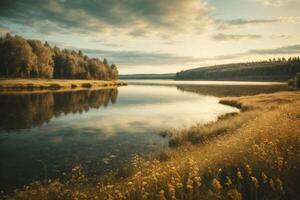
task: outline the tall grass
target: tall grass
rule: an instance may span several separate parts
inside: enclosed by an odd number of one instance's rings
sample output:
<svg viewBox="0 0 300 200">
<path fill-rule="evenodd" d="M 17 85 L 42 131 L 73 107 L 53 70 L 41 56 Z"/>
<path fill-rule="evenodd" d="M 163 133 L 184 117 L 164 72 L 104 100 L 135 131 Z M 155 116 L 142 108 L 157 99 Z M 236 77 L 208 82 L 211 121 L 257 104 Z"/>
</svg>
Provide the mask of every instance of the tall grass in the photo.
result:
<svg viewBox="0 0 300 200">
<path fill-rule="evenodd" d="M 169 147 L 177 147 L 184 144 L 188 142 L 195 144 L 200 143 L 206 143 L 215 138 L 231 132 L 236 129 L 240 127 L 244 124 L 250 120 L 255 116 L 255 112 L 250 112 L 246 114 L 240 115 L 236 114 L 238 113 L 223 116 L 219 117 L 218 121 L 202 125 L 203 124 L 197 124 L 191 127 L 180 130 L 172 130 L 167 133 L 169 137 Z"/>
</svg>

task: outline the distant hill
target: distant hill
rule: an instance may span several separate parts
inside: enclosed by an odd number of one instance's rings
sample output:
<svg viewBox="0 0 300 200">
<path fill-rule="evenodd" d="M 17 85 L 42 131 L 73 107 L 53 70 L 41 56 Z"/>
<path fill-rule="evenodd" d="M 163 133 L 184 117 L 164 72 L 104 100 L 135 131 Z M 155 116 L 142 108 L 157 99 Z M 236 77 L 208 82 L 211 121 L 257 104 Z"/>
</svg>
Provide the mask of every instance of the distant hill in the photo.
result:
<svg viewBox="0 0 300 200">
<path fill-rule="evenodd" d="M 196 68 L 176 73 L 175 79 L 180 80 L 228 80 L 251 81 L 286 81 L 295 76 L 296 72 L 300 72 L 300 57 L 294 57 L 287 60 L 283 58 L 281 59 L 271 59 L 268 61 L 257 62 L 228 64 L 205 67 Z"/>
<path fill-rule="evenodd" d="M 174 79 L 175 77 L 175 73 L 168 73 L 166 74 L 135 74 L 123 75 L 119 75 L 119 78 L 122 79 Z"/>
</svg>

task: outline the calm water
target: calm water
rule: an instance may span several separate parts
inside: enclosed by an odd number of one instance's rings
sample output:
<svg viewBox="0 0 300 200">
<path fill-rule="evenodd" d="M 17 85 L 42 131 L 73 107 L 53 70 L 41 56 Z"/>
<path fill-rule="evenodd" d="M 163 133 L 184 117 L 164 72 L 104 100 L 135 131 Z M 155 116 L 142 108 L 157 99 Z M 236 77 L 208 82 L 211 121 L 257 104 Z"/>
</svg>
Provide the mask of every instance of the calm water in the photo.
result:
<svg viewBox="0 0 300 200">
<path fill-rule="evenodd" d="M 142 85 L 148 84 L 155 85 L 256 85 L 260 86 L 269 85 L 283 85 L 288 83 L 282 82 L 264 82 L 244 81 L 181 81 L 165 79 L 159 80 L 161 79 L 150 80 L 152 79 L 146 80 L 140 79 L 126 79 L 125 81 L 131 84 L 137 85 L 141 84 Z"/>
<path fill-rule="evenodd" d="M 199 122 L 204 123 L 214 120 L 220 115 L 238 110 L 218 103 L 218 98 L 183 91 L 173 87 L 141 85 L 131 85 L 116 89 L 94 90 L 86 90 L 74 92 L 54 92 L 23 94 L 0 94 L 0 146 L 1 154 L 0 177 L 2 190 L 9 191 L 35 180 L 59 177 L 64 171 L 68 172 L 73 165 L 81 164 L 89 175 L 106 173 L 106 171 L 113 170 L 129 159 L 136 153 L 144 155 L 157 152 L 167 147 L 167 138 L 163 138 L 158 134 L 162 131 L 174 128 L 182 128 Z"/>
</svg>

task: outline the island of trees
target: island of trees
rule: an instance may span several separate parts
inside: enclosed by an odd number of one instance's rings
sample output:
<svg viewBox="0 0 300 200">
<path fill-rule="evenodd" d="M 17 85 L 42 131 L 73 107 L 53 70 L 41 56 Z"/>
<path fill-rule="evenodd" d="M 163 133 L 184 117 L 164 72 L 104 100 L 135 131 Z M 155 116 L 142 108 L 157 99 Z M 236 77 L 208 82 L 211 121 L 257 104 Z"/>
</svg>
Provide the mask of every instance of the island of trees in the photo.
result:
<svg viewBox="0 0 300 200">
<path fill-rule="evenodd" d="M 0 38 L 0 77 L 9 78 L 40 78 L 71 79 L 86 79 L 109 80 L 114 80 L 118 79 L 118 71 L 116 65 L 114 64 L 109 65 L 108 61 L 105 58 L 103 61 L 96 58 L 90 58 L 82 53 L 82 51 L 69 50 L 65 49 L 62 50 L 56 46 L 52 47 L 46 42 L 44 43 L 38 40 L 27 40 L 19 36 L 13 36 L 7 33 L 6 36 Z"/>
<path fill-rule="evenodd" d="M 246 81 L 244 80 L 253 81 L 286 81 L 294 77 L 300 70 L 300 57 L 291 57 L 287 59 L 285 58 L 276 58 L 270 59 L 266 61 L 255 62 L 241 63 L 218 65 L 206 67 L 202 67 L 183 71 L 176 73 L 175 79 L 180 80 L 237 80 Z"/>
</svg>

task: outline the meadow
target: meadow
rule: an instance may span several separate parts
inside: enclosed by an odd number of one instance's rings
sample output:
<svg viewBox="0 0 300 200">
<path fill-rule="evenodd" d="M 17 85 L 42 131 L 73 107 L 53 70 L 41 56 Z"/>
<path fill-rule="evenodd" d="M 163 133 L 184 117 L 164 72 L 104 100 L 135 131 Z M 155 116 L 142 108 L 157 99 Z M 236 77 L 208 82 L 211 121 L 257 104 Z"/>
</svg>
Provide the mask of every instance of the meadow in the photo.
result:
<svg viewBox="0 0 300 200">
<path fill-rule="evenodd" d="M 2 199 L 158 199 L 162 200 L 169 199 L 230 199 L 234 200 L 245 199 L 299 199 L 298 188 L 299 184 L 300 148 L 300 92 L 279 92 L 270 94 L 261 94 L 252 96 L 232 97 L 221 98 L 220 103 L 238 107 L 242 110 L 239 114 L 231 114 L 220 118 L 217 122 L 206 125 L 199 125 L 179 131 L 167 133 L 171 140 L 176 136 L 180 138 L 180 142 L 175 147 L 164 151 L 150 159 L 134 156 L 131 164 L 125 165 L 116 171 L 100 177 L 85 177 L 85 170 L 79 165 L 74 167 L 70 173 L 64 174 L 65 178 L 61 180 L 45 180 L 41 182 L 35 182 L 28 186 L 16 191 L 9 197 L 3 195 Z"/>
</svg>

